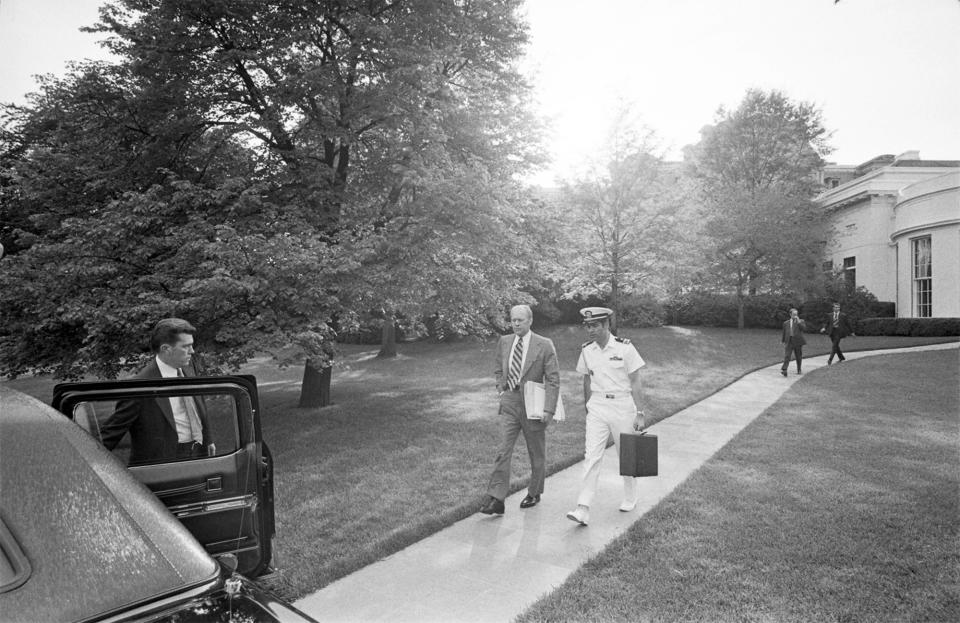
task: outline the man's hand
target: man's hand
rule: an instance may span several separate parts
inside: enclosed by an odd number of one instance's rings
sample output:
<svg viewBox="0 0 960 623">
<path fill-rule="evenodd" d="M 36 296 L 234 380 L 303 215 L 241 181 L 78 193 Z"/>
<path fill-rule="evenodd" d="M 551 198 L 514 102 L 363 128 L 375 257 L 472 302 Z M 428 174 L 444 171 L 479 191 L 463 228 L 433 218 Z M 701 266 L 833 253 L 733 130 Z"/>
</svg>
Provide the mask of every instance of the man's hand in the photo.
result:
<svg viewBox="0 0 960 623">
<path fill-rule="evenodd" d="M 635 417 L 634 424 L 634 430 L 638 431 L 642 430 L 646 428 L 645 423 L 645 414 L 642 410 L 638 410 Z"/>
<path fill-rule="evenodd" d="M 555 414 L 544 411 L 542 414 L 542 421 L 545 425 L 550 423 L 552 420 Z"/>
</svg>

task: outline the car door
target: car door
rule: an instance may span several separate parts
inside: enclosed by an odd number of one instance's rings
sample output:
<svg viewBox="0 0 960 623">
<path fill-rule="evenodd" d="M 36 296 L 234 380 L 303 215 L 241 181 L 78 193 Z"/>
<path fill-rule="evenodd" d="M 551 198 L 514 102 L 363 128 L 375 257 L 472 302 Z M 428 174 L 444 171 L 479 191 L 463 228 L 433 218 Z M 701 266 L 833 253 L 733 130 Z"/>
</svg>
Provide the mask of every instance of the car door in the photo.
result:
<svg viewBox="0 0 960 623">
<path fill-rule="evenodd" d="M 272 458 L 261 437 L 256 379 L 252 375 L 170 378 L 58 384 L 54 390 L 53 407 L 68 416 L 100 442 L 107 441 L 108 450 L 127 465 L 131 474 L 151 490 L 214 557 L 233 554 L 238 558 L 238 572 L 254 577 L 265 572 L 270 562 L 274 523 Z M 148 445 L 161 439 L 148 431 L 162 430 L 163 422 L 146 422 L 147 418 L 170 418 L 172 401 L 188 400 L 203 422 L 204 442 L 203 451 L 176 457 L 177 437 L 173 431 L 173 452 L 169 447 L 152 453 L 139 452 L 132 445 Z M 128 431 L 117 441 L 117 425 L 121 414 Z"/>
</svg>

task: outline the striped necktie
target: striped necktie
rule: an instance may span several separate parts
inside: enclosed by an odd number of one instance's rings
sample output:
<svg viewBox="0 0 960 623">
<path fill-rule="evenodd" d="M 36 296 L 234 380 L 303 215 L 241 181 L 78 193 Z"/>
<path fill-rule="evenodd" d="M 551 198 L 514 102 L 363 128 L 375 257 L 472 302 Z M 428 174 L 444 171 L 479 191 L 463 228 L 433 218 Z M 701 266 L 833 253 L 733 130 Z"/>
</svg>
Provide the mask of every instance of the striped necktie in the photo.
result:
<svg viewBox="0 0 960 623">
<path fill-rule="evenodd" d="M 512 355 L 508 378 L 508 387 L 512 390 L 516 389 L 520 381 L 521 367 L 523 356 L 523 338 L 518 338 Z"/>
</svg>

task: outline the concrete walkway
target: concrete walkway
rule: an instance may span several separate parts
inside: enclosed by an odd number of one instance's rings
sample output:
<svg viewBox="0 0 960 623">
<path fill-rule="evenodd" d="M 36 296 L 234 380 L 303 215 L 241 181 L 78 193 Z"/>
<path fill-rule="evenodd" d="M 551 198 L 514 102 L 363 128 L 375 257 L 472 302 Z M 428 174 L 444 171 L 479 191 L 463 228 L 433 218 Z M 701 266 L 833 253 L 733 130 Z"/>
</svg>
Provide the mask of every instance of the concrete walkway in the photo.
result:
<svg viewBox="0 0 960 623">
<path fill-rule="evenodd" d="M 320 621 L 465 622 L 510 621 L 543 595 L 558 587 L 569 575 L 651 509 L 773 403 L 800 378 L 792 363 L 788 378 L 781 377 L 778 364 L 747 375 L 713 395 L 656 424 L 648 429 L 659 438 L 659 476 L 640 479 L 640 504 L 630 513 L 618 512 L 622 489 L 614 447 L 607 449 L 595 505 L 591 509 L 591 524 L 584 528 L 564 517 L 575 505 L 583 469 L 581 462 L 548 478 L 541 504 L 521 512 L 519 505 L 525 490 L 506 499 L 506 514 L 500 518 L 476 514 L 397 553 L 341 579 L 295 603 L 297 607 Z M 847 360 L 877 355 L 956 348 L 955 343 L 910 348 L 846 353 Z M 805 374 L 826 366 L 826 355 L 803 360 Z"/>
</svg>

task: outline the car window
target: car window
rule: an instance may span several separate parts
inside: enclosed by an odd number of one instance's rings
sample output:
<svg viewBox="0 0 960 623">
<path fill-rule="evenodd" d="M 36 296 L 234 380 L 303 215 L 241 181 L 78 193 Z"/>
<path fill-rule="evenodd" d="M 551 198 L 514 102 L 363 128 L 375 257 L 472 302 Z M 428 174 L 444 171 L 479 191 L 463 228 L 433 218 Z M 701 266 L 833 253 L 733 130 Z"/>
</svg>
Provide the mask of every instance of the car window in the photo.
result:
<svg viewBox="0 0 960 623">
<path fill-rule="evenodd" d="M 81 401 L 74 406 L 72 417 L 76 423 L 104 445 L 123 462 L 131 466 L 174 461 L 194 460 L 234 453 L 239 447 L 238 408 L 233 395 L 204 393 L 157 397 L 152 395 L 136 396 L 117 401 L 111 400 Z M 174 419 L 179 416 L 202 428 L 202 450 L 189 453 L 177 452 L 178 446 L 182 447 L 175 434 Z"/>
</svg>

